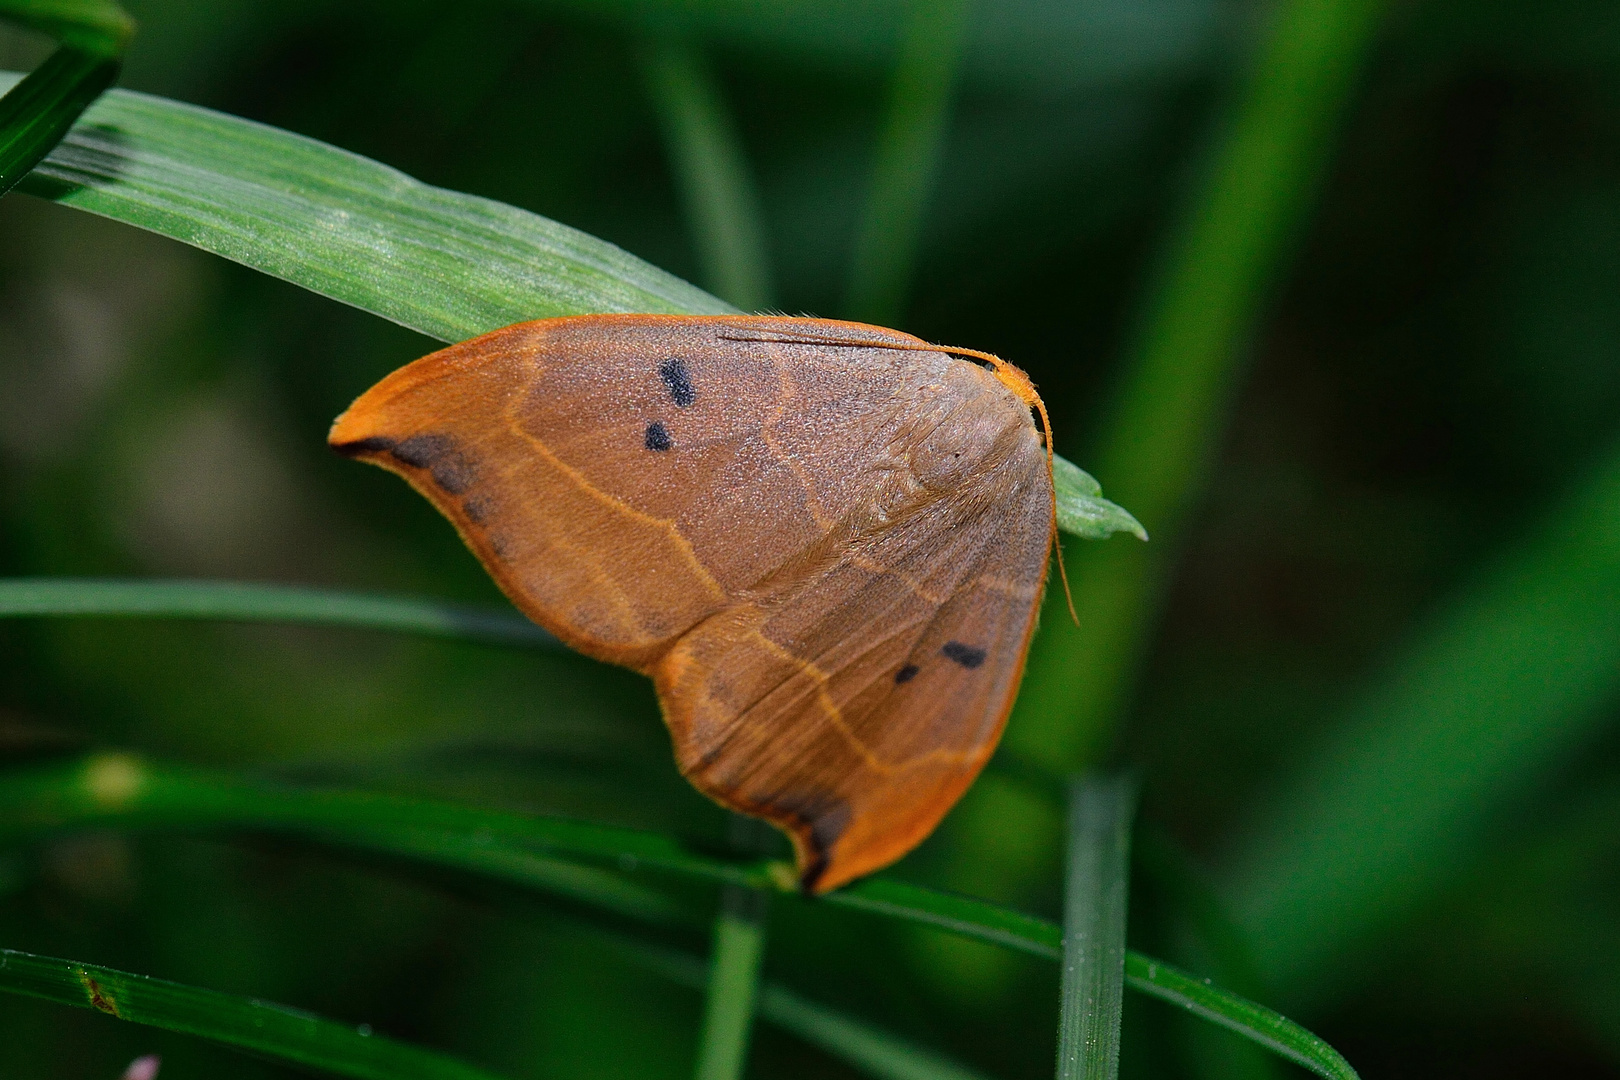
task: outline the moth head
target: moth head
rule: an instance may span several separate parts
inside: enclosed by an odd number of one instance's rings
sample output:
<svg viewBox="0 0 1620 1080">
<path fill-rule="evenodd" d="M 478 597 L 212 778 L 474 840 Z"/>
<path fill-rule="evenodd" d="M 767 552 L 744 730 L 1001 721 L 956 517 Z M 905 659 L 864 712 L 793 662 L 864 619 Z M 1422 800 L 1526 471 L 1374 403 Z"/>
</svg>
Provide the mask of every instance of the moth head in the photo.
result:
<svg viewBox="0 0 1620 1080">
<path fill-rule="evenodd" d="M 999 358 L 992 358 L 991 362 L 994 373 L 999 381 L 1005 386 L 1026 405 L 1036 409 L 1041 403 L 1041 399 L 1033 383 L 1021 369 Z"/>
</svg>

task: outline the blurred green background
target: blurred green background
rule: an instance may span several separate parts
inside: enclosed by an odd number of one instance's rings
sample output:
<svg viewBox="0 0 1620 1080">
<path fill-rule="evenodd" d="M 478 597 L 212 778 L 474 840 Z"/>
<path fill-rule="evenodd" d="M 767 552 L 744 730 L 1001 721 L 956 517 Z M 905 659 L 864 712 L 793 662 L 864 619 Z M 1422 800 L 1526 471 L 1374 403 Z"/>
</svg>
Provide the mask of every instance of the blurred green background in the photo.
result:
<svg viewBox="0 0 1620 1080">
<path fill-rule="evenodd" d="M 1315 171 L 1290 181 L 1301 210 L 1238 333 L 1228 382 L 1207 392 L 1172 383 L 1142 416 L 1202 393 L 1216 423 L 1184 515 L 1146 513 L 1108 469 L 1107 404 L 1129 378 L 1157 293 L 1231 126 L 1272 9 L 1212 0 L 984 0 L 969 8 L 934 180 L 916 206 L 917 247 L 880 286 L 861 285 L 863 214 L 908 7 L 892 0 L 287 3 L 141 0 L 122 85 L 223 110 L 338 144 L 437 184 L 519 205 L 607 239 L 668 270 L 721 291 L 677 182 L 651 50 L 680 36 L 707 58 L 758 187 L 768 268 L 752 280 L 762 307 L 829 316 L 868 315 L 930 339 L 995 351 L 1029 371 L 1050 406 L 1059 450 L 1088 469 L 1155 534 L 1141 649 L 1110 666 L 1077 647 L 1052 606 L 1002 755 L 935 836 L 895 873 L 1054 916 L 1059 910 L 1062 811 L 1049 782 L 1057 770 L 1102 760 L 1135 768 L 1143 781 L 1131 941 L 1284 1010 L 1333 1042 L 1367 1077 L 1620 1074 L 1620 687 L 1620 8 L 1611 3 L 1414 0 L 1387 8 Z M 0 574 L 206 577 L 294 582 L 501 602 L 446 523 L 398 480 L 329 455 L 326 426 L 372 380 L 437 346 L 428 339 L 169 241 L 17 194 L 0 202 Z M 0 755 L 20 760 L 87 745 L 132 748 L 153 757 L 578 815 L 718 840 L 726 821 L 677 777 L 647 682 L 583 660 L 343 631 L 163 623 L 0 622 Z M 701 999 L 619 959 L 558 915 L 271 841 L 220 842 L 90 834 L 0 854 L 0 942 L 297 1005 L 452 1051 L 512 1077 L 689 1076 Z M 1052 964 L 925 931 L 786 901 L 772 911 L 768 972 L 1006 1080 L 1050 1075 L 1057 1002 Z M 162 1052 L 168 1077 L 292 1075 L 210 1045 L 21 999 L 0 999 L 0 1076 L 113 1078 L 137 1053 Z M 1213 1030 L 1136 996 L 1126 1008 L 1125 1076 L 1282 1076 Z M 856 1075 L 784 1034 L 758 1028 L 753 1076 Z M 1096 666 L 1111 673 L 1104 706 L 1052 705 L 1050 670 Z M 0 68 L 28 70 L 49 51 L 46 40 L 0 28 Z M 1084 624 L 1098 556 L 1069 540 Z"/>
</svg>

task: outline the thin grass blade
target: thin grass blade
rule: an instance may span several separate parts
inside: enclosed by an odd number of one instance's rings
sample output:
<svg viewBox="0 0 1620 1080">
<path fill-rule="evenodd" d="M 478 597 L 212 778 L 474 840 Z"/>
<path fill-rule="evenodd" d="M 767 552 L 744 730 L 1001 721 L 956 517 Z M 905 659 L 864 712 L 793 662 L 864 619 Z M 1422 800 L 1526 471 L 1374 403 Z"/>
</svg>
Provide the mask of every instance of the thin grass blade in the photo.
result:
<svg viewBox="0 0 1620 1080">
<path fill-rule="evenodd" d="M 948 123 L 968 25 L 969 0 L 912 0 L 907 14 L 883 126 L 879 136 L 870 189 L 855 247 L 846 306 L 852 317 L 887 325 L 899 321 L 914 266 L 924 214 L 933 190 Z"/>
<path fill-rule="evenodd" d="M 766 983 L 761 990 L 760 1012 L 765 1018 L 872 1076 L 887 1080 L 985 1080 L 984 1075 L 940 1054 L 805 998 L 781 986 Z"/>
<path fill-rule="evenodd" d="M 758 992 L 766 938 L 767 893 L 730 885 L 722 890 L 722 912 L 716 920 L 704 1019 L 695 1071 L 696 1080 L 740 1080 L 746 1070 L 747 1053 Z"/>
<path fill-rule="evenodd" d="M 561 649 L 554 637 L 516 613 L 432 601 L 271 584 L 201 581 L 89 579 L 83 578 L 0 578 L 0 619 L 24 617 L 104 617 L 201 619 L 227 621 L 288 622 L 394 631 L 499 644 Z"/>
<path fill-rule="evenodd" d="M 1130 833 L 1135 801 L 1135 784 L 1124 777 L 1095 775 L 1076 779 L 1071 784 L 1058 1065 L 1058 1080 L 1116 1080 L 1119 1069 L 1120 1026 L 1122 1021 Z"/>
<path fill-rule="evenodd" d="M 1358 1080 L 1358 1074 L 1341 1055 L 1325 1041 L 1272 1010 L 1214 986 L 1211 982 L 1134 952 L 1127 955 L 1125 963 L 1125 981 L 1132 989 L 1171 1003 L 1238 1034 L 1328 1080 Z"/>
<path fill-rule="evenodd" d="M 120 69 L 118 60 L 135 28 L 132 19 L 112 0 L 0 0 L 0 19 L 15 22 L 54 37 L 62 44 L 36 71 L 15 84 L 0 84 L 0 179 L 0 197 L 13 189 L 68 133 L 87 107 L 113 83 Z"/>
<path fill-rule="evenodd" d="M 599 867 L 535 851 L 518 841 L 495 838 L 489 834 L 413 827 L 375 828 L 330 833 L 332 845 L 359 853 L 395 857 L 408 864 L 440 867 L 563 899 L 638 921 L 658 925 L 675 925 L 686 921 L 685 913 L 664 894 Z"/>
<path fill-rule="evenodd" d="M 821 902 L 883 916 L 915 922 L 1056 961 L 1062 958 L 1063 929 L 1054 923 L 978 899 L 954 895 L 887 878 L 868 878 L 822 896 Z"/>
<path fill-rule="evenodd" d="M 706 981 L 706 1000 L 695 1071 L 696 1080 L 740 1080 L 746 1073 L 747 1053 L 758 999 L 765 948 L 770 893 L 763 889 L 728 884 L 721 889 L 720 909 L 714 923 L 709 972 Z M 769 827 L 757 819 L 731 813 L 728 817 L 728 840 L 733 853 L 742 858 L 769 850 Z"/>
<path fill-rule="evenodd" d="M 83 1008 L 93 1008 L 117 1019 L 206 1038 L 282 1061 L 364 1080 L 493 1080 L 493 1075 L 455 1059 L 373 1034 L 367 1026 L 353 1027 L 283 1006 L 89 964 L 0 949 L 0 990 Z"/>
<path fill-rule="evenodd" d="M 667 38 L 647 45 L 642 61 L 648 88 L 657 111 L 705 281 L 716 294 L 745 311 L 764 311 L 774 306 L 772 280 L 762 210 L 744 148 L 718 82 L 704 54 L 694 45 L 680 38 Z"/>
<path fill-rule="evenodd" d="M 0 197 L 14 188 L 64 138 L 88 106 L 114 82 L 121 67 L 116 59 L 68 45 L 57 49 L 40 67 L 0 97 Z"/>
<path fill-rule="evenodd" d="M 1063 773 L 1095 759 L 1124 706 L 1158 609 L 1165 574 L 1183 523 L 1206 477 L 1250 339 L 1294 243 L 1331 154 L 1331 134 L 1351 98 L 1385 9 L 1384 0 L 1287 0 L 1276 8 L 1241 97 L 1213 156 L 1208 178 L 1187 206 L 1134 340 L 1128 347 L 1119 392 L 1105 419 L 1095 458 L 1095 472 L 1160 540 L 1150 547 L 1113 544 L 1082 548 L 1068 568 L 1075 595 L 1085 597 L 1086 617 L 1079 626 L 1050 617 L 1035 644 L 1009 740 L 1021 753 Z"/>
<path fill-rule="evenodd" d="M 878 1080 L 987 1080 L 983 1075 L 947 1057 L 829 1007 L 816 1003 L 781 985 L 767 980 L 759 986 L 759 1016 Z M 592 934 L 617 953 L 692 989 L 703 990 L 709 982 L 709 970 L 699 958 L 619 934 L 592 929 Z"/>
<path fill-rule="evenodd" d="M 778 884 L 769 864 L 721 859 L 687 849 L 675 839 L 651 832 L 355 790 L 310 789 L 246 781 L 229 774 L 151 763 L 127 754 L 105 753 L 72 762 L 11 768 L 0 774 L 0 840 L 22 840 L 62 828 L 121 827 L 193 831 L 243 829 L 298 833 L 325 840 L 351 835 L 362 838 L 374 830 L 459 834 L 476 846 L 508 841 L 533 852 L 595 860 L 626 870 L 648 867 L 719 883 L 771 888 Z"/>
</svg>

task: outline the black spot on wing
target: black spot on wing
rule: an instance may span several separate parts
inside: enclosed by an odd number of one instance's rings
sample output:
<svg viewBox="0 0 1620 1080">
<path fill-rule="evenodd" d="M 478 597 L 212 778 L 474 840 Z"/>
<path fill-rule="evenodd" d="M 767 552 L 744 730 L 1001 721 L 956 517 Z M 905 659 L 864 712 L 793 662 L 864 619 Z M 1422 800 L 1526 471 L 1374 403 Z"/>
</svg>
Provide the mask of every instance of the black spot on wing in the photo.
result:
<svg viewBox="0 0 1620 1080">
<path fill-rule="evenodd" d="M 664 425 L 660 422 L 653 422 L 646 427 L 644 442 L 645 447 L 649 450 L 662 452 L 670 450 L 674 444 L 672 439 Z"/>
<path fill-rule="evenodd" d="M 947 641 L 941 649 L 942 654 L 949 659 L 965 668 L 974 669 L 982 665 L 987 655 L 985 650 L 955 641 Z"/>
<path fill-rule="evenodd" d="M 420 468 L 428 468 L 437 460 L 454 449 L 454 440 L 448 436 L 436 434 L 418 434 L 396 443 L 390 451 L 395 458 L 405 464 Z"/>
<path fill-rule="evenodd" d="M 673 401 L 680 408 L 690 407 L 696 400 L 696 390 L 685 362 L 679 358 L 669 358 L 662 363 L 659 368 L 660 375 L 670 392 Z"/>
<path fill-rule="evenodd" d="M 904 684 L 916 677 L 920 670 L 917 665 L 908 663 L 896 671 L 894 678 L 895 684 Z"/>
<path fill-rule="evenodd" d="M 475 496 L 465 500 L 462 507 L 463 511 L 469 522 L 475 525 L 481 525 L 486 522 L 491 508 L 491 501 L 486 498 Z"/>
<path fill-rule="evenodd" d="M 455 438 L 441 434 L 419 434 L 399 442 L 389 451 L 395 459 L 409 466 L 428 470 L 435 483 L 449 494 L 460 494 L 471 488 L 476 476 L 476 465 L 458 449 Z"/>
</svg>

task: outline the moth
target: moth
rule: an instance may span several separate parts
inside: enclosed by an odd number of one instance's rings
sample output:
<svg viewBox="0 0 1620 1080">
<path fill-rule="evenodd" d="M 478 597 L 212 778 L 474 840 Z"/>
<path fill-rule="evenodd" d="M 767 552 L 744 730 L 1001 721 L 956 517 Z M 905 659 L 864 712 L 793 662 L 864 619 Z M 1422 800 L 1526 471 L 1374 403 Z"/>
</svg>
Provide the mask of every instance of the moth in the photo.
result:
<svg viewBox="0 0 1620 1080">
<path fill-rule="evenodd" d="M 518 609 L 577 651 L 653 678 L 681 772 L 701 791 L 727 808 L 773 822 L 793 839 L 801 888 L 820 894 L 890 864 L 922 842 L 976 777 L 998 743 L 1020 680 L 1056 534 L 1049 427 L 1040 398 L 1023 372 L 989 354 L 942 348 L 888 328 L 808 318 L 597 315 L 524 322 L 433 353 L 385 377 L 335 421 L 328 440 L 337 451 L 398 473 L 442 511 Z"/>
</svg>

